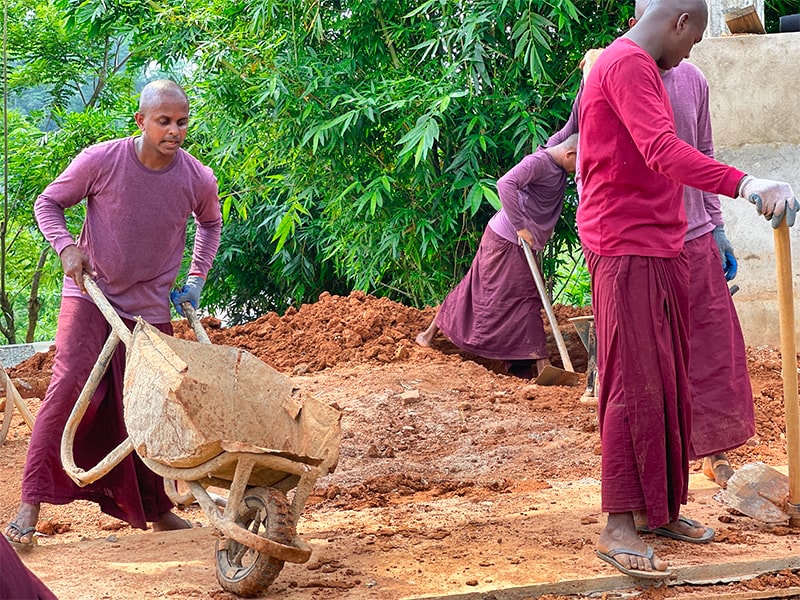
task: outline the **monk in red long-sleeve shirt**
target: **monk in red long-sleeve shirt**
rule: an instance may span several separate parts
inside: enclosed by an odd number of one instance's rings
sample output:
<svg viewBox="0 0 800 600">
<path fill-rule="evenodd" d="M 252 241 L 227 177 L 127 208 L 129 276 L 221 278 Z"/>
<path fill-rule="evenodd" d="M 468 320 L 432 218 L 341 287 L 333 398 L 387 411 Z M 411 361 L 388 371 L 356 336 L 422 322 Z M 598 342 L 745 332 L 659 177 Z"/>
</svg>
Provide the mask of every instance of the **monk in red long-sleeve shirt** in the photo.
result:
<svg viewBox="0 0 800 600">
<path fill-rule="evenodd" d="M 687 501 L 690 422 L 687 331 L 689 264 L 683 249 L 687 226 L 682 184 L 725 196 L 747 198 L 776 227 L 785 216 L 791 226 L 799 207 L 791 187 L 785 183 L 753 178 L 734 168 L 713 160 L 677 137 L 669 98 L 659 72 L 677 66 L 701 39 L 707 23 L 707 8 L 703 0 L 654 0 L 634 29 L 615 41 L 600 55 L 586 81 L 579 111 L 579 160 L 584 185 L 577 215 L 578 227 L 592 280 L 594 313 L 597 325 L 599 375 L 602 382 L 598 409 L 602 449 L 602 508 L 609 518 L 597 544 L 597 555 L 623 572 L 636 577 L 659 579 L 672 576 L 667 563 L 638 537 L 633 513 L 645 512 L 649 527 L 681 527 L 679 508 Z M 695 522 L 687 533 L 705 529 Z"/>
</svg>

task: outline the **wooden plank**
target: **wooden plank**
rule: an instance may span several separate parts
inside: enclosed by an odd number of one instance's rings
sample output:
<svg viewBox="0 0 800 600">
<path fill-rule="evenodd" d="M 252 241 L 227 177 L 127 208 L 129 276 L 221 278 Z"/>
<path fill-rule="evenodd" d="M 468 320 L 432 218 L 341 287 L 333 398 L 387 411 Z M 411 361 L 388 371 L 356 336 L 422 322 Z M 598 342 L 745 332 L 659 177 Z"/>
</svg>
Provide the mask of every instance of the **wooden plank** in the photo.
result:
<svg viewBox="0 0 800 600">
<path fill-rule="evenodd" d="M 737 9 L 726 11 L 724 17 L 727 25 L 732 34 L 763 34 L 767 33 L 754 5 L 749 6 Z"/>
<path fill-rule="evenodd" d="M 464 592 L 408 597 L 408 600 L 432 600 L 436 598 L 446 598 L 450 600 L 485 600 L 489 598 L 496 600 L 527 600 L 547 594 L 560 595 L 591 595 L 624 590 L 631 590 L 649 585 L 621 574 L 615 575 L 568 580 L 551 583 L 541 583 L 497 589 L 482 588 L 473 592 Z M 800 568 L 800 556 L 783 558 L 700 565 L 674 568 L 677 577 L 667 582 L 667 586 L 705 586 L 740 582 L 765 574 Z M 703 595 L 701 589 L 698 594 L 687 594 L 683 596 L 670 596 L 675 600 L 682 598 L 694 600 L 705 599 L 733 598 L 745 600 L 767 598 L 786 598 L 799 595 L 796 588 L 785 588 L 766 591 L 738 592 L 730 596 L 718 593 Z"/>
</svg>

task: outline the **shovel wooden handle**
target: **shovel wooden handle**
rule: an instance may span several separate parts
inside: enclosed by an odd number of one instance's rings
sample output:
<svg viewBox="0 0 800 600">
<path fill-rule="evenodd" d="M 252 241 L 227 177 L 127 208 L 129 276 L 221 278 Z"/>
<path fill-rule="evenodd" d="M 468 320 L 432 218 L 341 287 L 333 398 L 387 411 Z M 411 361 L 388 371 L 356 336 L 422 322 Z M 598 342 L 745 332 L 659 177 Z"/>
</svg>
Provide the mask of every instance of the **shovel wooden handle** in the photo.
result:
<svg viewBox="0 0 800 600">
<path fill-rule="evenodd" d="M 567 349 L 545 287 L 543 278 L 537 265 L 531 249 L 527 242 L 523 239 L 519 237 L 519 241 L 522 247 L 546 313 L 551 326 L 552 332 L 559 350 L 560 356 L 565 370 L 572 372 L 574 371 Z"/>
<path fill-rule="evenodd" d="M 795 336 L 795 319 L 794 315 L 791 246 L 788 226 L 784 218 L 779 227 L 774 230 L 774 237 L 777 273 L 777 284 L 780 330 L 780 341 L 786 429 L 789 487 L 789 503 L 796 506 L 800 504 L 800 411 L 798 405 L 798 381 Z M 789 526 L 800 527 L 800 516 L 791 516 Z"/>
</svg>

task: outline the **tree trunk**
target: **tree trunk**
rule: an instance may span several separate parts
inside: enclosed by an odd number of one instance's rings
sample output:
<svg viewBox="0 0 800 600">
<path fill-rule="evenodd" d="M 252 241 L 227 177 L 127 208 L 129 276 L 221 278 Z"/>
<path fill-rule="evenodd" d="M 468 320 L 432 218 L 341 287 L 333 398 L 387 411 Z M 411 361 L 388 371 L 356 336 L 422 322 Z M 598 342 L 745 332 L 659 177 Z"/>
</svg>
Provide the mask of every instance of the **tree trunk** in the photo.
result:
<svg viewBox="0 0 800 600">
<path fill-rule="evenodd" d="M 41 307 L 41 303 L 38 297 L 38 289 L 41 278 L 44 265 L 51 248 L 47 245 L 41 252 L 37 263 L 37 267 L 32 278 L 31 287 L 28 303 L 28 325 L 25 339 L 26 343 L 33 343 L 39 314 Z"/>
</svg>

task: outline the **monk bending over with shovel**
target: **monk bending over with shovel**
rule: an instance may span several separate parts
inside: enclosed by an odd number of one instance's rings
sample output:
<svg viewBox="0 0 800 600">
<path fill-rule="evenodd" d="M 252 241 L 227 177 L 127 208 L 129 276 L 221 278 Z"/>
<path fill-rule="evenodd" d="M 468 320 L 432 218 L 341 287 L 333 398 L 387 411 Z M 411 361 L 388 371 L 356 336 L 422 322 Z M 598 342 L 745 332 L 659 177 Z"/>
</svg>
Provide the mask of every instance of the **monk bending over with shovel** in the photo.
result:
<svg viewBox="0 0 800 600">
<path fill-rule="evenodd" d="M 622 572 L 637 578 L 664 579 L 673 575 L 668 565 L 638 535 L 634 514 L 643 513 L 649 530 L 662 528 L 709 542 L 714 531 L 679 515 L 688 495 L 691 394 L 689 379 L 689 344 L 688 319 L 691 266 L 683 247 L 687 228 L 682 183 L 709 192 L 748 199 L 776 227 L 784 217 L 791 226 L 800 207 L 789 184 L 755 178 L 702 154 L 677 136 L 670 101 L 660 74 L 678 65 L 702 38 L 707 22 L 707 7 L 703 0 L 653 0 L 635 27 L 603 51 L 586 79 L 579 111 L 580 146 L 579 157 L 583 186 L 577 217 L 578 227 L 592 281 L 601 386 L 598 410 L 602 450 L 602 509 L 609 517 L 597 544 L 596 555 Z"/>
<path fill-rule="evenodd" d="M 541 250 L 549 239 L 561 214 L 567 182 L 567 174 L 575 172 L 577 134 L 550 148 L 541 148 L 526 157 L 499 180 L 497 186 L 502 208 L 488 223 L 468 273 L 442 303 L 435 318 L 426 331 L 417 334 L 416 343 L 427 348 L 439 330 L 459 348 L 485 358 L 506 361 L 509 373 L 528 378 L 532 376 L 531 367 L 534 361 L 539 374 L 550 364 L 541 312 L 543 305 L 519 241 L 520 237 L 535 251 Z"/>
</svg>

